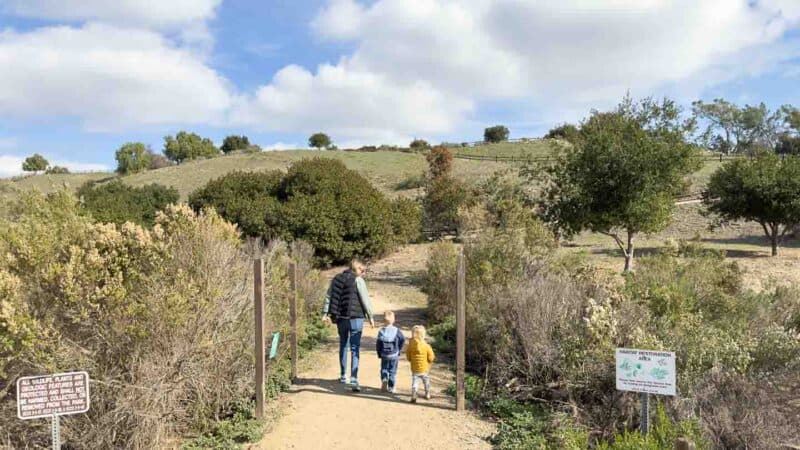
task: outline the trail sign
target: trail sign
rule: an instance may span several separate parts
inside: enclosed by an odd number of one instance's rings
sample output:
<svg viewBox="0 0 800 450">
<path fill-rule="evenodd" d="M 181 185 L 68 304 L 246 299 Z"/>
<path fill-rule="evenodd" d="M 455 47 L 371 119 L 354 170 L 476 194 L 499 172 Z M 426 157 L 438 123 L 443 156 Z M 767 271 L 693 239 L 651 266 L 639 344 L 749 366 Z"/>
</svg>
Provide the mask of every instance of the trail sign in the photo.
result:
<svg viewBox="0 0 800 450">
<path fill-rule="evenodd" d="M 89 410 L 89 377 L 87 372 L 71 372 L 40 376 L 21 377 L 17 381 L 17 410 L 19 419 L 30 419 L 50 417 L 73 414 L 84 413 Z"/>
<path fill-rule="evenodd" d="M 671 396 L 676 396 L 676 379 L 675 356 L 674 352 L 657 351 L 617 348 L 615 356 L 616 366 L 616 390 Z"/>
</svg>

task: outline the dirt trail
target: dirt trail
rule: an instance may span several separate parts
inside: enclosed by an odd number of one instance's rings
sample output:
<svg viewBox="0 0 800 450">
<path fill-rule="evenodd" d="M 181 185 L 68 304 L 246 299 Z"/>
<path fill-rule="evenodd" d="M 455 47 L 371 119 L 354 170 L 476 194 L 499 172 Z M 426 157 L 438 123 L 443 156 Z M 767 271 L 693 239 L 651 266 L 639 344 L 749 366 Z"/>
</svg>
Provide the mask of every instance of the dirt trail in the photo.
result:
<svg viewBox="0 0 800 450">
<path fill-rule="evenodd" d="M 376 314 L 376 328 L 372 329 L 366 324 L 362 343 L 359 376 L 362 392 L 353 394 L 349 387 L 338 382 L 338 343 L 330 342 L 315 360 L 316 366 L 299 374 L 299 380 L 282 399 L 283 414 L 262 441 L 252 448 L 269 449 L 370 449 L 376 448 L 397 449 L 475 449 L 492 448 L 486 439 L 494 431 L 493 426 L 470 412 L 458 414 L 454 409 L 454 400 L 445 394 L 446 387 L 452 382 L 453 376 L 447 365 L 437 360 L 431 372 L 432 398 L 429 402 L 422 398 L 415 404 L 410 404 L 410 368 L 405 356 L 401 357 L 398 372 L 398 392 L 394 395 L 380 392 L 379 360 L 374 353 L 376 333 L 384 310 L 395 310 L 398 325 L 406 336 L 410 336 L 410 326 L 423 322 L 423 308 L 418 302 L 421 295 L 410 280 L 412 272 L 396 269 L 402 266 L 416 268 L 420 259 L 417 249 L 410 247 L 375 265 L 366 279 Z M 410 296 L 418 300 L 410 304 L 406 299 Z"/>
</svg>

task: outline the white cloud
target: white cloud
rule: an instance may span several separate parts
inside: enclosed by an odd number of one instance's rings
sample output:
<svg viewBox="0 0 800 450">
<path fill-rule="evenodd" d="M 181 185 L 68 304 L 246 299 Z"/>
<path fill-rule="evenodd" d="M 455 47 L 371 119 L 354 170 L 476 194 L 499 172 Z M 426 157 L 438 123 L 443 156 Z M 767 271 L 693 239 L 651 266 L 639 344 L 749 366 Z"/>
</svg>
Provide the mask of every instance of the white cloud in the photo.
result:
<svg viewBox="0 0 800 450">
<path fill-rule="evenodd" d="M 334 64 L 321 64 L 314 73 L 292 65 L 282 69 L 237 111 L 234 120 L 283 131 L 326 130 L 336 138 L 358 140 L 405 139 L 410 135 L 450 134 L 472 119 L 471 114 L 481 102 L 515 101 L 538 111 L 586 111 L 591 107 L 604 107 L 617 101 L 628 90 L 639 96 L 669 88 L 673 92 L 698 95 L 703 89 L 725 81 L 770 71 L 800 53 L 800 47 L 779 44 L 788 30 L 795 29 L 800 21 L 800 3 L 795 0 L 706 0 L 616 0 L 600 2 L 588 0 L 539 1 L 523 0 L 380 0 L 367 4 L 349 0 L 331 0 L 311 22 L 311 28 L 319 39 L 355 42 L 355 50 Z"/>
<path fill-rule="evenodd" d="M 261 146 L 264 151 L 278 151 L 300 149 L 305 147 L 296 144 L 290 143 L 276 142 L 271 144 Z"/>
<path fill-rule="evenodd" d="M 108 167 L 102 164 L 78 162 L 60 159 L 51 160 L 47 155 L 42 155 L 49 161 L 51 166 L 59 166 L 68 168 L 71 172 L 103 172 L 110 171 Z M 25 158 L 13 155 L 4 155 L 0 154 L 0 178 L 16 176 L 24 173 L 21 168 Z"/>
<path fill-rule="evenodd" d="M 404 142 L 416 132 L 433 132 L 454 127 L 458 118 L 472 107 L 471 102 L 438 90 L 423 80 L 412 80 L 408 83 L 395 83 L 380 73 L 353 70 L 345 64 L 337 66 L 321 65 L 315 75 L 299 66 L 288 66 L 276 73 L 271 83 L 258 89 L 254 96 L 242 100 L 231 117 L 232 122 L 270 130 L 306 133 L 322 131 L 332 135 L 333 141 L 356 138 L 372 142 L 391 143 Z"/>
<path fill-rule="evenodd" d="M 193 52 L 174 45 L 157 32 L 95 23 L 90 23 L 78 28 L 64 26 L 42 28 L 23 33 L 10 30 L 0 32 L 0 66 L 14 69 L 0 71 L 0 116 L 65 116 L 80 119 L 88 129 L 98 131 L 118 130 L 141 125 L 182 123 L 220 123 L 231 103 L 231 91 L 226 80 L 209 67 Z"/>
</svg>

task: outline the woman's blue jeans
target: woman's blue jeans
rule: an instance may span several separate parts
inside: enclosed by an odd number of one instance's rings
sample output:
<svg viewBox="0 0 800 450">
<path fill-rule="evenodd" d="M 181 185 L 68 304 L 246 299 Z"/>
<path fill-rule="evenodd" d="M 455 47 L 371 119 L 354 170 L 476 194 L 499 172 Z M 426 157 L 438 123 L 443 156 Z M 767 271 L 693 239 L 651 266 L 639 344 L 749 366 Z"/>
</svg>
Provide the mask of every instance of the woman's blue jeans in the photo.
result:
<svg viewBox="0 0 800 450">
<path fill-rule="evenodd" d="M 340 375 L 343 380 L 346 376 L 347 362 L 347 349 L 349 345 L 351 356 L 351 381 L 357 381 L 358 377 L 359 358 L 360 350 L 360 343 L 363 330 L 364 318 L 358 319 L 341 319 L 337 321 L 337 325 L 339 338 Z"/>
</svg>

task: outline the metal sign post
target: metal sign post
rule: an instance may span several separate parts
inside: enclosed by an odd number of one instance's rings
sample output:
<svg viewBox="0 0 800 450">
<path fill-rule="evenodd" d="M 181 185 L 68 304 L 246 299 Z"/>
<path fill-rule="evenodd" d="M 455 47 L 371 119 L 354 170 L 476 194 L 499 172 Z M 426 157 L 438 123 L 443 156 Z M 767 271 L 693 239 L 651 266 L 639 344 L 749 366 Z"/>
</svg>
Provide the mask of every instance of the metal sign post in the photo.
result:
<svg viewBox="0 0 800 450">
<path fill-rule="evenodd" d="M 647 435 L 649 430 L 649 394 L 643 392 L 640 393 L 641 403 L 641 413 L 640 430 L 643 435 Z"/>
<path fill-rule="evenodd" d="M 676 396 L 676 369 L 674 352 L 617 348 L 615 353 L 616 371 L 616 390 L 640 393 L 641 405 L 641 412 L 640 431 L 644 436 L 649 432 L 649 394 Z"/>
<path fill-rule="evenodd" d="M 52 446 L 53 450 L 60 450 L 61 446 L 60 435 L 60 420 L 58 415 L 53 415 L 51 420 L 51 424 Z"/>
</svg>

